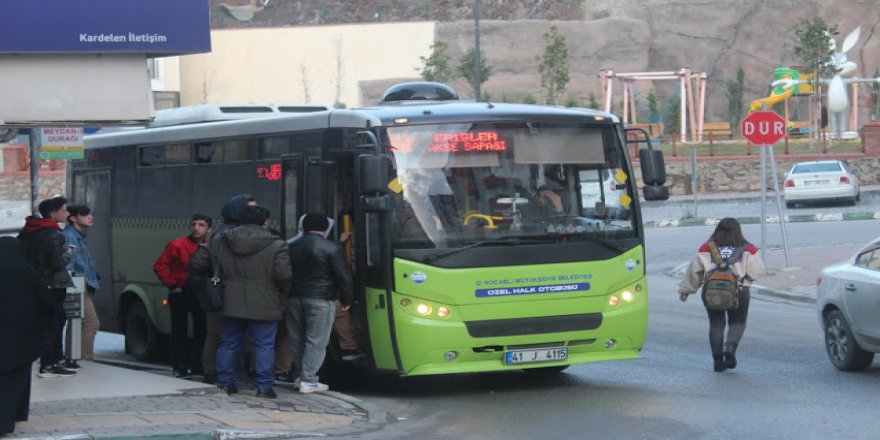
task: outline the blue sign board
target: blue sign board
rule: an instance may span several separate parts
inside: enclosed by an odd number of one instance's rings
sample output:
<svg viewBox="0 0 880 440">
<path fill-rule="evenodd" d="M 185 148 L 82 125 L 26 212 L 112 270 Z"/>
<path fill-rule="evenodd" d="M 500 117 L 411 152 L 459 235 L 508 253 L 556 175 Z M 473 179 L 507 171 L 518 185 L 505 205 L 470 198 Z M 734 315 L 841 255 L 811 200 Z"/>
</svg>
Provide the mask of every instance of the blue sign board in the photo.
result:
<svg viewBox="0 0 880 440">
<path fill-rule="evenodd" d="M 0 53 L 145 53 L 152 56 L 163 56 L 211 51 L 208 0 L 0 0 L 0 13 L 4 18 L 0 31 Z"/>
</svg>

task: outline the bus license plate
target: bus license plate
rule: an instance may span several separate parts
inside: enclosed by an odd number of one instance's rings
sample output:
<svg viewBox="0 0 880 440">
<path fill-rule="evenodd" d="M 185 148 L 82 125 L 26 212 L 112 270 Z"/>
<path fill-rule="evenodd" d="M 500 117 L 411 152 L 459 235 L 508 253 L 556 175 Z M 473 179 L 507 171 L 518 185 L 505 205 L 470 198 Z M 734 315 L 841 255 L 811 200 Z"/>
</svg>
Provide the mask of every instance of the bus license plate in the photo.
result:
<svg viewBox="0 0 880 440">
<path fill-rule="evenodd" d="M 512 364 L 517 364 L 541 362 L 549 362 L 566 360 L 568 355 L 568 351 L 567 347 L 555 347 L 553 348 L 506 351 L 504 355 L 504 363 L 509 365 Z"/>
</svg>

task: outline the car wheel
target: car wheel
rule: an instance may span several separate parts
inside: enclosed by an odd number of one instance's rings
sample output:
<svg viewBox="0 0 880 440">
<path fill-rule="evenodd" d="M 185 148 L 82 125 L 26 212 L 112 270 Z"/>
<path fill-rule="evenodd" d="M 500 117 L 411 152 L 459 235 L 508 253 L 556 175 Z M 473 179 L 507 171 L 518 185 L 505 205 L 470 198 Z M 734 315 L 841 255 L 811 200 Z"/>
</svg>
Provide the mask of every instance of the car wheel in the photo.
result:
<svg viewBox="0 0 880 440">
<path fill-rule="evenodd" d="M 873 361 L 874 353 L 863 350 L 858 344 L 854 338 L 851 328 L 844 316 L 839 310 L 834 310 L 827 315 L 824 320 L 825 332 L 825 340 L 826 352 L 831 362 L 839 369 L 845 371 L 854 371 L 863 370 L 869 366 Z"/>
<path fill-rule="evenodd" d="M 159 357 L 162 350 L 160 349 L 162 339 L 159 335 L 157 330 L 151 321 L 143 303 L 137 300 L 128 310 L 126 314 L 125 327 L 125 343 L 126 351 L 131 354 L 139 361 L 148 361 L 153 360 Z"/>
</svg>

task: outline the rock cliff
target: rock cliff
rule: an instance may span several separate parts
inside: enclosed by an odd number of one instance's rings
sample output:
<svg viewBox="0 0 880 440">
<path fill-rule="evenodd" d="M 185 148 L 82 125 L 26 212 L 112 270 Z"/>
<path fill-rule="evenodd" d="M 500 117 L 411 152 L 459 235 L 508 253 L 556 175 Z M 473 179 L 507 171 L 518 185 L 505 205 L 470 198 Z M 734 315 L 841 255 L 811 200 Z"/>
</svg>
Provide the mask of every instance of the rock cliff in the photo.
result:
<svg viewBox="0 0 880 440">
<path fill-rule="evenodd" d="M 570 95 L 585 105 L 590 92 L 599 95 L 598 71 L 604 68 L 620 72 L 670 70 L 687 66 L 708 74 L 707 120 L 727 120 L 726 82 L 734 78 L 739 67 L 745 70 L 745 98 L 747 102 L 767 95 L 774 68 L 802 63 L 792 55 L 797 41 L 791 29 L 799 18 L 817 15 L 841 31 L 838 40 L 858 25 L 862 25 L 862 38 L 847 55 L 860 66 L 855 75 L 869 78 L 880 65 L 880 8 L 875 0 L 557 0 L 481 0 L 481 48 L 494 73 L 484 87 L 495 100 L 507 99 L 518 101 L 527 93 L 543 102 L 536 58 L 544 51 L 543 33 L 555 24 L 567 39 L 571 63 L 571 82 L 558 103 L 563 103 Z M 473 0 L 365 0 L 361 1 L 277 0 L 210 0 L 213 28 L 260 27 L 324 24 L 430 20 L 438 21 L 437 40 L 447 43 L 454 64 L 474 44 Z M 642 101 L 650 88 L 655 88 L 662 102 L 671 98 L 676 86 L 673 82 L 641 82 L 636 85 Z M 248 21 L 237 21 L 228 11 L 230 6 L 248 6 L 259 9 Z M 365 98 L 377 100 L 389 81 L 363 85 Z M 466 85 L 456 85 L 465 96 L 471 93 Z"/>
</svg>

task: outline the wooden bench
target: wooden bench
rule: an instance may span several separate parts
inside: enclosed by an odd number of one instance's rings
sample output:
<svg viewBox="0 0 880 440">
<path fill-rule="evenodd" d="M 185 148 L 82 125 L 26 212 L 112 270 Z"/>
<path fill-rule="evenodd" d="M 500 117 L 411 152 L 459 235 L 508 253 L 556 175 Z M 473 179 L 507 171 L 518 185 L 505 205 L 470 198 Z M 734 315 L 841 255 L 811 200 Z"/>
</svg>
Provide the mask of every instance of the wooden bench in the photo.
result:
<svg viewBox="0 0 880 440">
<path fill-rule="evenodd" d="M 709 139 L 710 135 L 716 139 L 721 138 L 730 138 L 734 135 L 729 122 L 704 122 L 703 127 L 703 140 Z"/>
<path fill-rule="evenodd" d="M 637 123 L 633 124 L 627 124 L 627 128 L 639 128 L 645 130 L 652 138 L 657 137 L 663 132 L 663 124 L 658 123 L 652 124 L 644 124 Z"/>
</svg>

